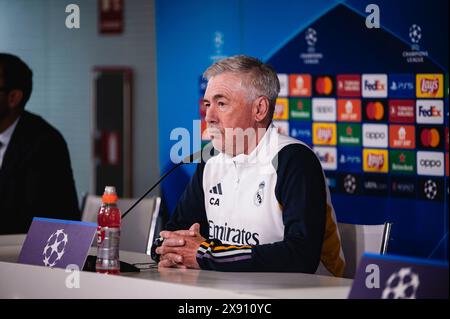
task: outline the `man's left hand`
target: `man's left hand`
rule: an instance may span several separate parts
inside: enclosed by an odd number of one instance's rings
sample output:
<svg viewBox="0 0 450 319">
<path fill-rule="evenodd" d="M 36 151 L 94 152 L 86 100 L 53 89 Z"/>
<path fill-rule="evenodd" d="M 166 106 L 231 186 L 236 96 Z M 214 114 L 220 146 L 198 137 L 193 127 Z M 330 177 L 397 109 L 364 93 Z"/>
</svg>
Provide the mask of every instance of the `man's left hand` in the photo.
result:
<svg viewBox="0 0 450 319">
<path fill-rule="evenodd" d="M 189 230 L 181 230 L 172 232 L 170 231 L 161 231 L 160 236 L 164 238 L 163 246 L 156 248 L 156 253 L 161 254 L 161 260 L 158 266 L 162 268 L 169 267 L 183 268 L 185 267 L 195 269 L 200 269 L 196 259 L 197 250 L 201 243 L 206 240 L 201 236 L 199 230 L 201 226 L 197 223 L 193 224 Z"/>
</svg>

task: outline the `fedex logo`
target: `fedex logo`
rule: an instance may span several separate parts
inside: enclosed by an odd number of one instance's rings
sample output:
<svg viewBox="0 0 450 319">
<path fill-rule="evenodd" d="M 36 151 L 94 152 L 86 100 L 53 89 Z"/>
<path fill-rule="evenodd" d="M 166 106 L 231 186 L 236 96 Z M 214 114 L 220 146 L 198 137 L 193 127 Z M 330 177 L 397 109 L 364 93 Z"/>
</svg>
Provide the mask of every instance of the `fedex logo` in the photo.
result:
<svg viewBox="0 0 450 319">
<path fill-rule="evenodd" d="M 416 105 L 416 115 L 417 123 L 424 124 L 444 124 L 444 108 L 442 100 L 417 100 Z"/>
<path fill-rule="evenodd" d="M 387 89 L 387 74 L 362 74 L 362 97 L 387 97 L 388 90 Z"/>
<path fill-rule="evenodd" d="M 278 120 L 274 120 L 273 123 L 274 125 L 277 129 L 278 133 L 282 134 L 283 135 L 289 136 L 289 123 L 288 121 Z"/>
<path fill-rule="evenodd" d="M 314 151 L 319 159 L 324 170 L 336 170 L 337 168 L 337 152 L 336 148 L 332 147 L 314 147 Z"/>
<path fill-rule="evenodd" d="M 442 112 L 436 106 L 432 106 L 429 108 L 427 108 L 423 106 L 419 106 L 419 110 L 418 108 L 419 114 L 420 116 L 429 117 L 440 117 L 442 116 Z"/>
<path fill-rule="evenodd" d="M 373 82 L 372 82 L 365 80 L 364 82 L 364 86 L 366 90 L 373 91 L 380 91 L 385 90 L 385 84 L 382 82 L 378 80 L 376 80 Z"/>
</svg>

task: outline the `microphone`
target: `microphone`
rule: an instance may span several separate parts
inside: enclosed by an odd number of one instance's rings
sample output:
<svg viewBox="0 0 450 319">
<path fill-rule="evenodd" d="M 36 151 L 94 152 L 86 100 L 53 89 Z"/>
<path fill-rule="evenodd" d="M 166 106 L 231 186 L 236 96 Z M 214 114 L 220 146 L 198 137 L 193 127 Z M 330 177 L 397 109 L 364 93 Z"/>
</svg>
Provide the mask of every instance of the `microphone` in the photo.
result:
<svg viewBox="0 0 450 319">
<path fill-rule="evenodd" d="M 160 179 L 144 193 L 131 207 L 127 209 L 127 211 L 121 216 L 122 220 L 126 215 L 130 213 L 134 207 L 138 205 L 151 191 L 155 188 L 169 175 L 175 170 L 179 167 L 185 164 L 194 162 L 201 158 L 202 152 L 202 150 L 198 151 L 185 157 L 182 161 L 178 163 L 163 175 L 159 178 Z"/>
</svg>

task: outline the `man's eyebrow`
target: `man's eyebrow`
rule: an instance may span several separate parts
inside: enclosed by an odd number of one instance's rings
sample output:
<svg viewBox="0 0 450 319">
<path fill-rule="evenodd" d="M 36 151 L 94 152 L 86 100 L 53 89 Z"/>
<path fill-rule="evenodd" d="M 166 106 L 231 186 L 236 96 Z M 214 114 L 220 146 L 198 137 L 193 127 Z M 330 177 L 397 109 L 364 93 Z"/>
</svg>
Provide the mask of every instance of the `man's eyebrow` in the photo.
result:
<svg viewBox="0 0 450 319">
<path fill-rule="evenodd" d="M 217 94 L 213 96 L 212 99 L 213 100 L 217 100 L 221 98 L 229 99 L 224 95 L 222 94 Z M 206 98 L 204 98 L 203 101 L 203 103 L 209 103 L 210 101 Z"/>
</svg>

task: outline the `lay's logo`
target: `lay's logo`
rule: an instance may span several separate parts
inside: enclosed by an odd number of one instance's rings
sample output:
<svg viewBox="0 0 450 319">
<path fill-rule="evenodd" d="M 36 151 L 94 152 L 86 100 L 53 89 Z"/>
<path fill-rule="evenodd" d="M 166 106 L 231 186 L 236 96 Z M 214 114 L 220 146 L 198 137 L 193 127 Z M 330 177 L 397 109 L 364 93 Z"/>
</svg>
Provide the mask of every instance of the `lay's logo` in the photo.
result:
<svg viewBox="0 0 450 319">
<path fill-rule="evenodd" d="M 276 101 L 276 103 L 273 117 L 275 121 L 276 120 L 286 120 L 288 119 L 289 109 L 289 103 L 287 98 L 278 98 Z"/>
<path fill-rule="evenodd" d="M 416 74 L 416 96 L 419 98 L 443 98 L 443 74 Z"/>
<path fill-rule="evenodd" d="M 365 172 L 384 173 L 388 173 L 388 150 L 364 149 L 363 152 L 363 168 Z"/>
<path fill-rule="evenodd" d="M 320 145 L 336 145 L 337 139 L 336 124 L 334 123 L 319 123 L 315 122 L 314 124 L 313 122 L 313 144 Z"/>
</svg>

